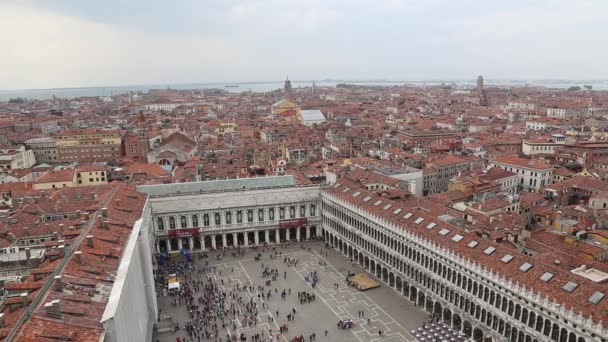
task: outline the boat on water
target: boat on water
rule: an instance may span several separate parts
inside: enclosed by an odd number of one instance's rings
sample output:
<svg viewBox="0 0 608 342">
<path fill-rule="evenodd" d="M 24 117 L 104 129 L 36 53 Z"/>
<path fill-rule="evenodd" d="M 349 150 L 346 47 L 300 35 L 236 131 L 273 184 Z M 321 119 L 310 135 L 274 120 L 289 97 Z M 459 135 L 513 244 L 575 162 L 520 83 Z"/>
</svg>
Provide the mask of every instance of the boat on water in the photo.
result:
<svg viewBox="0 0 608 342">
<path fill-rule="evenodd" d="M 238 85 L 231 85 L 229 84 L 224 86 L 227 88 L 236 88 L 240 86 Z"/>
</svg>

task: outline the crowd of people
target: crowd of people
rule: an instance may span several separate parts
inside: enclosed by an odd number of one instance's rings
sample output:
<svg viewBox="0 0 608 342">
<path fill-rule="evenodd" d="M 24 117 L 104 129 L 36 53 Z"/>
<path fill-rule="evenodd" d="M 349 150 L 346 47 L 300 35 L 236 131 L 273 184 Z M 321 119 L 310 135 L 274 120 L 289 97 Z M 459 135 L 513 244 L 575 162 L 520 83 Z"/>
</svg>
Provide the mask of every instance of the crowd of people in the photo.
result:
<svg viewBox="0 0 608 342">
<path fill-rule="evenodd" d="M 261 262 L 264 253 L 272 260 L 282 257 L 282 252 L 277 250 L 276 246 L 266 247 L 259 249 L 254 247 L 257 256 L 255 260 L 260 260 L 260 273 L 263 283 L 255 285 L 250 282 L 243 284 L 231 281 L 236 269 L 213 266 L 207 261 L 198 266 L 193 262 L 168 260 L 156 270 L 156 281 L 159 292 L 170 296 L 170 302 L 173 308 L 185 306 L 189 315 L 186 322 L 175 322 L 173 329 L 180 336 L 176 338 L 176 342 L 198 342 L 203 341 L 226 342 L 246 341 L 259 342 L 279 341 L 280 337 L 288 331 L 288 324 L 276 325 L 277 329 L 252 329 L 260 323 L 260 315 L 268 314 L 267 326 L 272 327 L 276 320 L 270 313 L 269 306 L 273 296 L 280 294 L 282 301 L 292 294 L 291 288 L 280 289 L 273 285 L 281 274 L 287 279 L 287 271 L 280 272 L 278 268 Z M 245 250 L 240 248 L 219 251 L 216 257 L 219 261 L 229 253 L 234 257 L 245 256 Z M 299 291 L 297 295 L 301 305 L 316 300 L 315 293 Z M 172 291 L 167 288 L 167 280 L 170 275 L 179 277 L 180 287 Z M 306 276 L 306 280 L 314 287 L 320 279 L 318 273 L 314 271 Z M 283 257 L 284 264 L 288 267 L 296 267 L 299 260 L 289 257 Z M 295 320 L 297 311 L 295 307 L 283 316 L 288 322 Z M 304 335 L 297 335 L 290 341 L 305 341 Z M 317 333 L 312 331 L 308 337 L 310 341 L 316 340 Z M 241 328 L 251 328 L 249 335 L 242 331 L 238 333 Z M 276 319 L 282 319 L 281 313 L 276 309 Z"/>
</svg>

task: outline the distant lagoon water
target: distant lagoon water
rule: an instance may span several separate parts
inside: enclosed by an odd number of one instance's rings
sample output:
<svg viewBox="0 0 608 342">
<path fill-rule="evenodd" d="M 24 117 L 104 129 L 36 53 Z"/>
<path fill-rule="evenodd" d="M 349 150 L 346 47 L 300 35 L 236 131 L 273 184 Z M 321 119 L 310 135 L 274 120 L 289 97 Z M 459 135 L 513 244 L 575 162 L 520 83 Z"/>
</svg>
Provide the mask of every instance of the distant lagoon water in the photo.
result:
<svg viewBox="0 0 608 342">
<path fill-rule="evenodd" d="M 173 84 L 160 84 L 125 86 L 111 86 L 68 88 L 20 90 L 12 90 L 0 91 L 0 101 L 7 101 L 12 98 L 23 98 L 43 100 L 55 96 L 59 98 L 72 98 L 84 96 L 110 96 L 132 92 L 147 92 L 151 89 L 221 89 L 233 93 L 238 93 L 246 91 L 261 92 L 271 91 L 283 88 L 283 80 L 273 82 L 229 83 L 195 83 Z M 572 86 L 592 85 L 593 90 L 608 90 L 608 80 L 596 81 L 540 81 L 494 80 L 485 80 L 486 86 L 499 86 L 503 87 L 522 86 L 526 85 L 565 89 Z M 372 86 L 393 86 L 408 85 L 427 86 L 454 83 L 460 86 L 475 86 L 475 81 L 356 81 L 323 80 L 314 82 L 319 87 L 333 87 L 341 83 Z M 294 88 L 311 86 L 314 81 L 291 81 Z M 239 87 L 226 87 L 226 85 L 235 86 Z"/>
</svg>

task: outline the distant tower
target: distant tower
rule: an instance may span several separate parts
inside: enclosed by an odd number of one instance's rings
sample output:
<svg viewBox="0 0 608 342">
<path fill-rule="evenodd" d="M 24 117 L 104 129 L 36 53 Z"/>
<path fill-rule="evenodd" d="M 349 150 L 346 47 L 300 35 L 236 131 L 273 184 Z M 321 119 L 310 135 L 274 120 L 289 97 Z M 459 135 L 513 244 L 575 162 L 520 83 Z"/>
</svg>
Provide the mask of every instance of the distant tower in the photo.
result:
<svg viewBox="0 0 608 342">
<path fill-rule="evenodd" d="M 314 97 L 316 94 L 316 85 L 314 81 L 313 80 L 312 89 L 312 96 Z"/>
<path fill-rule="evenodd" d="M 487 94 L 484 88 L 483 80 L 483 76 L 478 76 L 477 81 L 477 89 L 479 97 L 479 105 L 485 107 L 489 106 L 488 105 L 488 99 Z"/>
<path fill-rule="evenodd" d="M 287 76 L 287 78 L 285 82 L 284 87 L 285 99 L 292 101 L 293 101 L 293 96 L 291 83 Z"/>
<path fill-rule="evenodd" d="M 477 81 L 477 90 L 481 92 L 482 91 L 484 90 L 483 80 L 483 76 L 478 76 Z"/>
</svg>

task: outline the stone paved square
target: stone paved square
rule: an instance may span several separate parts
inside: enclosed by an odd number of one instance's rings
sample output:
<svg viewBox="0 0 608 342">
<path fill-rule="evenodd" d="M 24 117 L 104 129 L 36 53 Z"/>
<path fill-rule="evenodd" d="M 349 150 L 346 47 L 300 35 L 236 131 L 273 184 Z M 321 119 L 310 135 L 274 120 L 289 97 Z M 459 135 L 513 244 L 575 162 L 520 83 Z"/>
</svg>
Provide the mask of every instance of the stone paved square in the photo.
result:
<svg viewBox="0 0 608 342">
<path fill-rule="evenodd" d="M 238 292 L 244 303 L 253 298 L 258 305 L 258 325 L 247 327 L 237 318 L 235 332 L 230 325 L 220 330 L 219 337 L 225 342 L 227 334 L 240 334 L 245 333 L 250 341 L 252 335 L 258 333 L 262 336 L 268 336 L 268 332 L 277 333 L 280 325 L 288 324 L 289 330 L 280 336 L 279 341 L 291 341 L 294 336 L 303 335 L 306 341 L 310 341 L 310 335 L 315 332 L 317 341 L 352 342 L 385 341 L 392 342 L 415 341 L 409 331 L 418 327 L 428 319 L 428 315 L 417 308 L 395 291 L 385 286 L 363 292 L 351 287 L 346 286 L 345 277 L 348 272 L 361 272 L 362 268 L 350 264 L 346 258 L 331 248 L 325 248 L 322 242 L 310 243 L 276 246 L 274 251 L 281 254 L 274 259 L 269 258 L 270 252 L 262 252 L 262 248 L 245 250 L 245 255 L 239 258 L 230 256 L 231 250 L 220 260 L 215 259 L 219 252 L 208 253 L 209 259 L 195 259 L 195 264 L 200 268 L 207 260 L 216 270 L 207 274 L 221 288 L 234 291 L 238 285 L 243 287 L 253 283 L 254 291 L 247 290 Z M 195 337 L 191 340 L 184 329 L 176 331 L 164 331 L 173 322 L 182 325 L 190 320 L 186 307 L 182 305 L 172 306 L 170 296 L 165 297 L 159 293 L 159 308 L 163 319 L 159 324 L 159 330 L 153 341 L 166 342 L 175 342 L 177 337 L 187 337 L 189 341 L 216 341 L 215 338 L 207 339 Z M 268 279 L 262 277 L 262 265 L 278 270 L 278 275 L 268 288 L 264 285 Z M 310 303 L 301 304 L 296 293 L 304 291 L 315 294 L 316 300 Z M 314 289 L 304 280 L 307 274 L 316 270 L 319 275 L 319 281 Z M 352 328 L 343 330 L 336 327 L 339 319 L 352 319 L 355 324 Z M 258 300 L 258 285 L 264 286 L 264 294 L 270 289 L 271 295 L 269 299 Z M 283 261 L 285 257 L 293 258 L 298 260 L 297 266 L 289 266 Z M 295 319 L 288 322 L 286 315 L 296 309 Z M 284 300 L 279 296 L 283 290 L 289 293 Z M 258 252 L 262 254 L 261 261 L 253 260 Z M 364 311 L 365 317 L 358 317 L 358 311 Z M 383 330 L 383 338 L 378 337 L 378 330 Z M 268 307 L 263 310 L 262 301 Z M 207 279 L 205 275 L 196 279 Z M 323 336 L 326 329 L 329 336 Z"/>
</svg>

